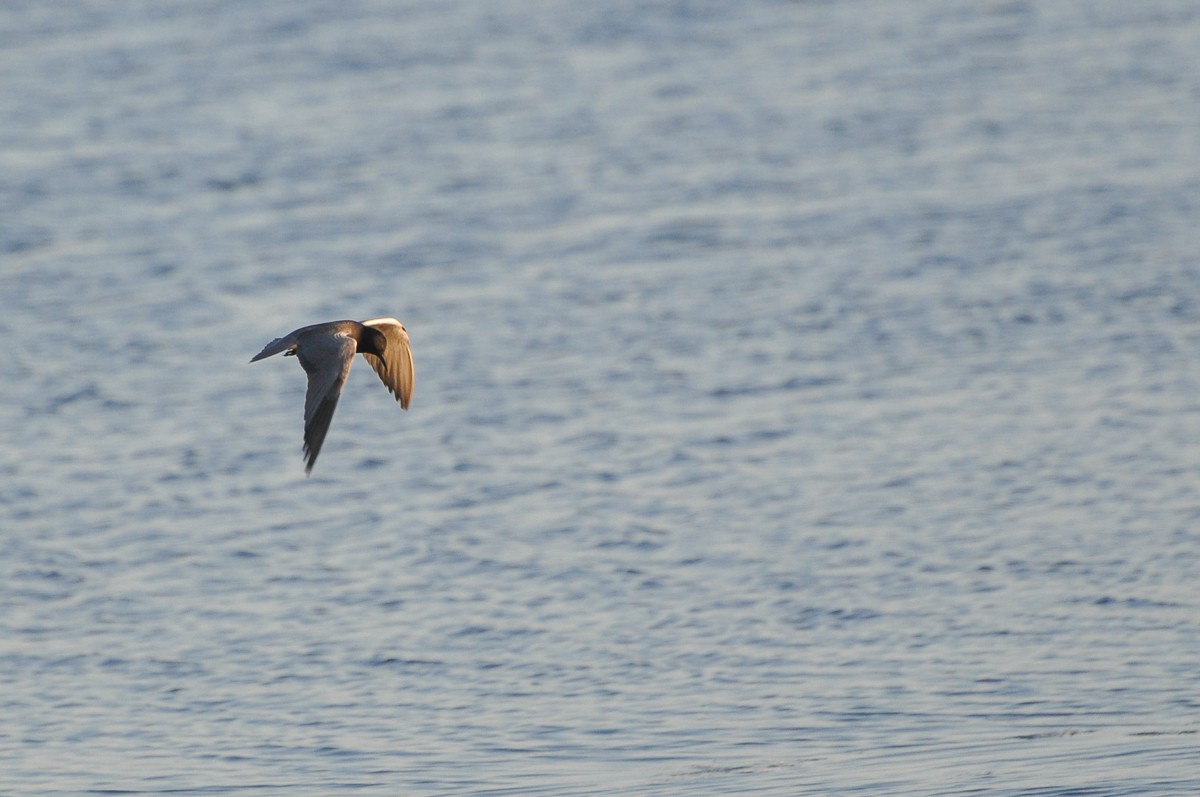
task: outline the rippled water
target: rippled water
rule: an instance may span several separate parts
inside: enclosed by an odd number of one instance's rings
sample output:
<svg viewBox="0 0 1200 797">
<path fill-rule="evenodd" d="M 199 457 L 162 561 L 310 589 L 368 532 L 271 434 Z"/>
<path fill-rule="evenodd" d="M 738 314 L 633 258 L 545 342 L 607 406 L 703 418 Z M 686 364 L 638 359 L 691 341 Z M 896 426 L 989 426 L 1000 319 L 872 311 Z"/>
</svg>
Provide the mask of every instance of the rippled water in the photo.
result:
<svg viewBox="0 0 1200 797">
<path fill-rule="evenodd" d="M 1200 13 L 1191 2 L 973 2 L 249 3 L 6 4 L 0 14 L 0 364 L 0 793 L 525 795 L 866 794 L 1158 795 L 1200 792 L 1198 380 L 1200 349 Z M 309 322 L 385 315 L 405 320 L 419 370 L 412 411 L 402 414 L 363 362 L 356 365 L 312 479 L 300 459 L 304 374 L 291 360 L 246 361 L 270 339 Z"/>
</svg>

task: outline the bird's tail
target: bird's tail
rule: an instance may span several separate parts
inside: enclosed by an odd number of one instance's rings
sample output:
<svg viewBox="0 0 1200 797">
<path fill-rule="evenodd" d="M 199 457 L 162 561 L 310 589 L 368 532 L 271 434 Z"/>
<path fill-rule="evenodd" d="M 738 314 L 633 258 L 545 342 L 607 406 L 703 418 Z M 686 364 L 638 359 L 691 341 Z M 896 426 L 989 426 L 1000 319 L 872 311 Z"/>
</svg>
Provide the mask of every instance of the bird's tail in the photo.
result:
<svg viewBox="0 0 1200 797">
<path fill-rule="evenodd" d="M 294 348 L 296 343 L 292 336 L 288 336 L 283 338 L 278 338 L 269 343 L 258 354 L 251 358 L 250 362 L 254 362 Z"/>
</svg>

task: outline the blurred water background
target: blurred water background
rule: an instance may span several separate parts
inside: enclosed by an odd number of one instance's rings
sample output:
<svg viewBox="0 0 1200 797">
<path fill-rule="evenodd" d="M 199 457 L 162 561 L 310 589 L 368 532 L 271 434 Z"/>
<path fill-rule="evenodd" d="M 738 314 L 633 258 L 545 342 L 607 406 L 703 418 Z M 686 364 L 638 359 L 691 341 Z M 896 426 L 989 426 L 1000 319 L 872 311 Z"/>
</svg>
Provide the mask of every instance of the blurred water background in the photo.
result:
<svg viewBox="0 0 1200 797">
<path fill-rule="evenodd" d="M 1200 793 L 1200 462 L 1200 7 L 1191 1 L 969 0 L 487 2 L 165 0 L 45 3 L 14 0 L 0 7 L 0 333 L 0 794 L 759 795 L 1155 795 Z M 268 340 L 311 322 L 383 315 L 406 322 L 418 362 L 413 409 L 404 414 L 360 360 L 310 480 L 300 458 L 304 374 L 292 359 L 246 363 Z"/>
</svg>

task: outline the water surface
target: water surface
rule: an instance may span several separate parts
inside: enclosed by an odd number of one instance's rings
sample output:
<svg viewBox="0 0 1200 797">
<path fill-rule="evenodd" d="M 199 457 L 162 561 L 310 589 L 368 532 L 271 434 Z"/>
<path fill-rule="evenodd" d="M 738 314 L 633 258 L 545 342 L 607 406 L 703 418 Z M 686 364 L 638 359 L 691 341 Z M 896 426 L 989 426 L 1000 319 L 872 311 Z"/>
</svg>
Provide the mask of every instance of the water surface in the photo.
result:
<svg viewBox="0 0 1200 797">
<path fill-rule="evenodd" d="M 1197 501 L 1200 127 L 1200 13 L 1189 3 L 984 2 L 394 3 L 356 2 L 17 4 L 0 11 L 0 328 L 9 344 L 0 366 L 0 791 L 13 794 L 800 795 L 862 794 L 1161 795 L 1198 792 Z M 413 409 L 403 414 L 363 362 L 355 366 L 312 479 L 300 460 L 304 373 L 289 360 L 246 361 L 269 340 L 310 322 L 383 315 L 406 322 L 418 362 Z"/>
</svg>

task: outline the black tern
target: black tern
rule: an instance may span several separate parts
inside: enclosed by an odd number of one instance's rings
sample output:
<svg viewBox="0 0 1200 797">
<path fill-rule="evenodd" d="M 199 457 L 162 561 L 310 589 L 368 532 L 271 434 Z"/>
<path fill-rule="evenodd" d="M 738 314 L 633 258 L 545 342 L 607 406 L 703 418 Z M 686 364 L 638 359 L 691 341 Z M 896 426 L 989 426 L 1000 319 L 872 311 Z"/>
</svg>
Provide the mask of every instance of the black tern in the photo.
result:
<svg viewBox="0 0 1200 797">
<path fill-rule="evenodd" d="M 304 454 L 306 458 L 306 475 L 311 472 L 323 443 L 356 352 L 361 353 L 403 408 L 408 409 L 414 385 L 414 368 L 409 338 L 405 327 L 395 318 L 379 318 L 361 322 L 342 320 L 303 327 L 271 342 L 251 359 L 251 363 L 282 352 L 287 356 L 295 356 L 308 375 L 304 415 Z"/>
</svg>

